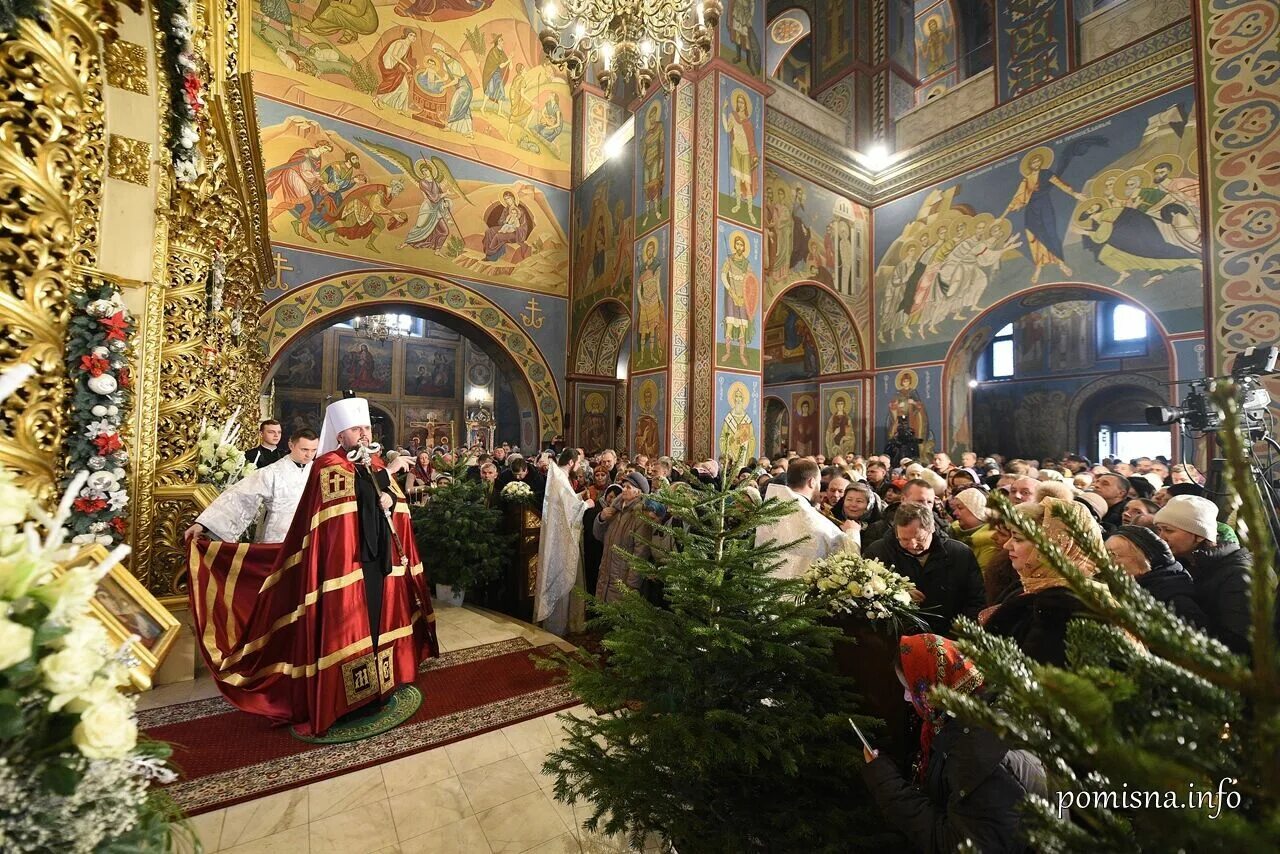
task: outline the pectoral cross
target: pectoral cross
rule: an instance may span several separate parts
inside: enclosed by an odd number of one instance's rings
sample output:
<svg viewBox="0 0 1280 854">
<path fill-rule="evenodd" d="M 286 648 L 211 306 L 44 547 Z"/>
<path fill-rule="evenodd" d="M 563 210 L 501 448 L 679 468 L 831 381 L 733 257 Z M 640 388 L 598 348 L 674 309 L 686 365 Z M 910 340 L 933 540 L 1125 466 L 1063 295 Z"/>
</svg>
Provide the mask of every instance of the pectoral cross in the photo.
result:
<svg viewBox="0 0 1280 854">
<path fill-rule="evenodd" d="M 294 269 L 288 264 L 285 256 L 281 252 L 277 252 L 272 256 L 276 268 L 275 289 L 284 290 L 288 287 L 284 282 L 283 273 Z"/>
<path fill-rule="evenodd" d="M 527 327 L 535 329 L 540 329 L 543 325 L 545 318 L 540 316 L 541 313 L 535 298 L 531 298 L 526 306 L 529 311 L 528 315 L 522 312 L 520 316 L 522 323 Z"/>
</svg>

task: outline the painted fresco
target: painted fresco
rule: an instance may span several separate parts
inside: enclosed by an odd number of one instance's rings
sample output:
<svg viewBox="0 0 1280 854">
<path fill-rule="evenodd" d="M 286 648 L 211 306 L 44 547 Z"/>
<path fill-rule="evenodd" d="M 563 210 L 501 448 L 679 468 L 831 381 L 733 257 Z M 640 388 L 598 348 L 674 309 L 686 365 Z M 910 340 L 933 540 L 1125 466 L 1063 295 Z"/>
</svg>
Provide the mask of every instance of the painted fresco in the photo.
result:
<svg viewBox="0 0 1280 854">
<path fill-rule="evenodd" d="M 937 77 L 915 90 L 916 106 L 940 96 L 958 83 L 958 70 L 953 69 Z"/>
<path fill-rule="evenodd" d="M 324 252 L 399 264 L 418 270 L 475 278 L 558 296 L 567 296 L 568 242 L 564 224 L 568 218 L 568 193 L 453 157 L 333 119 L 264 100 L 258 105 L 268 194 L 268 219 L 272 243 L 322 248 Z"/>
<path fill-rule="evenodd" d="M 633 454 L 643 454 L 653 457 L 662 455 L 666 449 L 665 435 L 666 413 L 666 373 L 632 376 L 632 413 L 631 418 L 633 442 L 631 448 Z"/>
<path fill-rule="evenodd" d="M 792 449 L 803 456 L 816 454 L 818 450 L 818 432 L 820 408 L 818 394 L 814 392 L 792 393 Z"/>
<path fill-rule="evenodd" d="M 535 26 L 530 23 L 531 8 L 520 0 L 397 0 L 393 3 L 357 0 L 335 3 L 325 0 L 256 0 L 251 9 L 250 47 L 255 92 L 343 118 L 369 128 L 408 137 L 418 144 L 562 187 L 570 186 L 570 89 L 556 68 L 545 62 Z"/>
<path fill-rule="evenodd" d="M 670 209 L 670 103 L 664 92 L 660 90 L 636 111 L 635 132 L 636 164 L 635 187 L 636 233 L 642 234 L 667 219 Z"/>
<path fill-rule="evenodd" d="M 1098 284 L 1128 295 L 1159 317 L 1170 332 L 1196 331 L 1202 327 L 1201 238 L 1193 95 L 1183 88 L 1093 124 L 1067 137 L 1023 152 L 876 209 L 876 292 L 881 363 L 904 364 L 941 359 L 964 324 L 995 302 L 1027 287 L 1066 281 Z"/>
<path fill-rule="evenodd" d="M 828 2 L 819 5 L 813 25 L 819 36 L 816 55 L 816 83 L 821 86 L 834 79 L 853 61 L 854 39 L 854 4 L 841 2 Z"/>
<path fill-rule="evenodd" d="M 720 38 L 719 54 L 721 58 L 733 63 L 753 75 L 761 74 L 763 59 L 760 36 L 765 30 L 764 20 L 766 0 L 726 0 L 719 24 Z"/>
<path fill-rule="evenodd" d="M 338 348 L 337 379 L 339 389 L 376 394 L 392 394 L 392 358 L 393 346 L 391 342 L 367 339 L 352 335 L 344 335 L 339 338 Z"/>
<path fill-rule="evenodd" d="M 718 176 L 719 198 L 718 212 L 720 216 L 759 228 L 761 223 L 763 128 L 764 101 L 761 95 L 740 85 L 731 78 L 720 75 L 720 119 Z"/>
<path fill-rule="evenodd" d="M 862 402 L 862 384 L 857 382 L 826 385 L 821 386 L 822 453 L 829 459 L 837 455 L 851 455 L 859 452 L 863 443 L 861 434 L 864 417 Z"/>
<path fill-rule="evenodd" d="M 957 63 L 957 42 L 955 22 L 950 0 L 917 0 L 915 16 L 915 71 L 917 79 L 925 81 L 943 73 Z"/>
<path fill-rule="evenodd" d="M 817 376 L 820 372 L 818 349 L 810 325 L 784 301 L 778 304 L 770 314 L 764 333 L 764 381 L 766 385 L 781 383 Z"/>
<path fill-rule="evenodd" d="M 612 385 L 579 383 L 576 387 L 577 444 L 589 453 L 595 453 L 614 446 L 615 400 L 615 389 Z"/>
<path fill-rule="evenodd" d="M 782 456 L 789 445 L 790 437 L 790 413 L 787 403 L 779 398 L 766 395 L 764 407 L 763 454 L 772 458 Z"/>
<path fill-rule="evenodd" d="M 912 0 L 888 0 L 886 12 L 889 28 L 889 43 L 890 59 L 905 71 L 912 72 L 916 66 L 915 21 L 915 5 Z"/>
<path fill-rule="evenodd" d="M 717 372 L 715 376 L 715 453 L 717 458 L 730 457 L 730 477 L 750 459 L 758 455 L 762 405 L 761 384 L 759 375 Z"/>
<path fill-rule="evenodd" d="M 876 425 L 876 449 L 883 449 L 889 436 L 895 431 L 899 418 L 903 417 L 921 441 L 921 458 L 932 456 L 937 443 L 933 425 L 940 423 L 940 390 L 941 366 L 925 367 L 884 372 L 878 374 L 876 405 L 881 412 L 872 420 Z"/>
<path fill-rule="evenodd" d="M 273 377 L 274 384 L 281 389 L 310 390 L 320 390 L 324 384 L 324 335 L 322 331 L 311 335 L 293 344 L 281 357 L 279 367 Z"/>
<path fill-rule="evenodd" d="M 843 297 L 858 301 L 866 294 L 863 287 L 869 216 L 867 209 L 822 187 L 770 163 L 766 167 L 764 222 L 766 303 L 770 303 L 790 285 L 801 280 L 818 281 L 830 287 Z"/>
<path fill-rule="evenodd" d="M 636 253 L 634 277 L 634 303 L 632 312 L 634 333 L 630 363 L 632 371 L 644 371 L 662 367 L 667 364 L 667 348 L 668 254 L 669 228 L 664 226 L 639 239 Z"/>
<path fill-rule="evenodd" d="M 405 395 L 420 397 L 454 397 L 457 392 L 457 348 L 436 346 L 411 342 L 405 345 L 405 357 L 403 391 Z"/>
<path fill-rule="evenodd" d="M 1059 0 L 996 0 L 996 40 L 997 60 L 994 64 L 998 80 L 998 100 L 1003 103 L 1040 85 L 1061 76 L 1069 71 L 1068 4 Z"/>
<path fill-rule="evenodd" d="M 301 399 L 289 396 L 276 397 L 274 417 L 281 422 L 283 435 L 287 437 L 302 429 L 310 429 L 318 432 L 322 425 L 322 401 Z"/>
<path fill-rule="evenodd" d="M 716 365 L 755 371 L 760 370 L 761 326 L 761 292 L 758 272 L 761 264 L 761 241 L 760 234 L 717 219 L 716 260 L 717 284 Z"/>
<path fill-rule="evenodd" d="M 572 328 L 578 331 L 589 310 L 604 298 L 611 298 L 630 304 L 633 269 L 633 239 L 634 235 L 631 146 L 626 146 L 622 153 L 603 162 L 575 191 L 573 231 L 574 251 L 572 310 Z"/>
<path fill-rule="evenodd" d="M 770 77 L 784 80 L 789 85 L 794 85 L 790 76 L 783 74 L 785 58 L 797 49 L 797 43 L 811 33 L 811 23 L 808 13 L 801 9 L 791 9 L 775 18 L 769 23 L 766 53 L 766 66 Z M 811 50 L 805 52 L 804 63 L 808 67 Z M 811 40 L 805 43 L 811 45 Z"/>
</svg>

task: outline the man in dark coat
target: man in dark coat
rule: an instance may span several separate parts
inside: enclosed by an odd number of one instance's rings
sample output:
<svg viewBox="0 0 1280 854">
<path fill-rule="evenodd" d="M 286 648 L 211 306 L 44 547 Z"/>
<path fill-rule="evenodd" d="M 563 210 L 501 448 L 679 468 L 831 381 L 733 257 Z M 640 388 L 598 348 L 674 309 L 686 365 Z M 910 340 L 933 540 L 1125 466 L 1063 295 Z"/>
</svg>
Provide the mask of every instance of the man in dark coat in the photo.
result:
<svg viewBox="0 0 1280 854">
<path fill-rule="evenodd" d="M 939 534 L 933 510 L 921 504 L 904 501 L 895 512 L 892 532 L 864 549 L 864 556 L 878 560 L 911 579 L 917 589 L 915 597 L 931 632 L 949 636 L 954 619 L 961 614 L 975 620 L 986 603 L 984 584 L 980 568 L 971 549 L 962 543 Z"/>
<path fill-rule="evenodd" d="M 1195 598 L 1195 583 L 1190 574 L 1174 556 L 1167 543 L 1149 528 L 1124 525 L 1107 538 L 1106 547 L 1113 560 L 1156 600 L 1168 607 L 1184 621 L 1195 627 L 1204 628 L 1209 624 L 1208 617 Z"/>
</svg>

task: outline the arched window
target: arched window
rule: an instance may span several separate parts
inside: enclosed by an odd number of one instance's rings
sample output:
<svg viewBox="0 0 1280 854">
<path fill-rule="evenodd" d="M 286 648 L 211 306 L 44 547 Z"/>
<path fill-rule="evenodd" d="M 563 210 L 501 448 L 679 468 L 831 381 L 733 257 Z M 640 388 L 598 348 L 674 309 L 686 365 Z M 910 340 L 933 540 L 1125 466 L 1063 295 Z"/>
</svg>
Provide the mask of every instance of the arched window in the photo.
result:
<svg viewBox="0 0 1280 854">
<path fill-rule="evenodd" d="M 1014 333 L 1013 324 L 1009 323 L 998 331 L 989 346 L 989 354 L 990 376 L 994 379 L 1013 377 L 1014 372 Z"/>
</svg>

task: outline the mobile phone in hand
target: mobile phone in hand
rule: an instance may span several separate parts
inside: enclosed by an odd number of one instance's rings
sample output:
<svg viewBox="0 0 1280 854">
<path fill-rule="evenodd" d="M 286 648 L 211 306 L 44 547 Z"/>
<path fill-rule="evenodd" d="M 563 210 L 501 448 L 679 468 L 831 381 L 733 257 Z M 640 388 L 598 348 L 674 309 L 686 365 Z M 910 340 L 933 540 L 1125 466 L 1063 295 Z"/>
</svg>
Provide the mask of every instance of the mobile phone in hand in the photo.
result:
<svg viewBox="0 0 1280 854">
<path fill-rule="evenodd" d="M 852 718 L 848 718 L 849 722 L 854 731 L 867 751 L 871 753 L 875 753 L 874 748 L 869 743 L 860 729 Z"/>
</svg>

